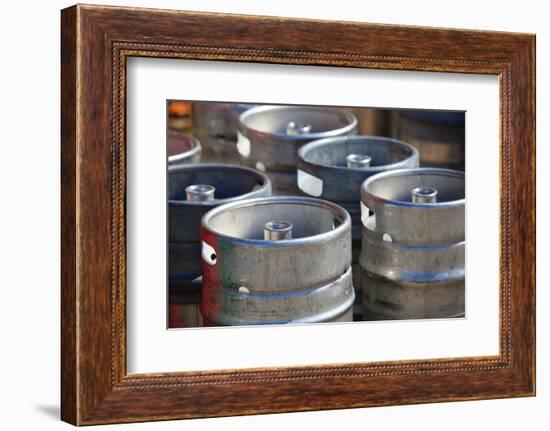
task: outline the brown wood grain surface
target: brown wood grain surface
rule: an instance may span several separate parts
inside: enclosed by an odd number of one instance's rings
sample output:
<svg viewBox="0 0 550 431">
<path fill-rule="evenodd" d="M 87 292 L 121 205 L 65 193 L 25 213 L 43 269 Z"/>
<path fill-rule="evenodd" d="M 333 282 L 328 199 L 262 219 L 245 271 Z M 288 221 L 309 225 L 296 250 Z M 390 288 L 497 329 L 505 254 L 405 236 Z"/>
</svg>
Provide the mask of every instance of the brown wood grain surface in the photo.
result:
<svg viewBox="0 0 550 431">
<path fill-rule="evenodd" d="M 535 395 L 535 36 L 523 34 L 307 20 L 78 5 L 62 11 L 61 47 L 62 165 L 62 296 L 62 384 L 61 419 L 76 425 L 199 417 L 329 409 Z M 125 137 L 126 59 L 132 56 L 369 68 L 492 74 L 500 76 L 501 136 L 501 177 L 500 354 L 496 357 L 445 358 L 419 361 L 368 363 L 258 369 L 126 375 L 125 281 L 125 165 L 126 143 Z"/>
</svg>

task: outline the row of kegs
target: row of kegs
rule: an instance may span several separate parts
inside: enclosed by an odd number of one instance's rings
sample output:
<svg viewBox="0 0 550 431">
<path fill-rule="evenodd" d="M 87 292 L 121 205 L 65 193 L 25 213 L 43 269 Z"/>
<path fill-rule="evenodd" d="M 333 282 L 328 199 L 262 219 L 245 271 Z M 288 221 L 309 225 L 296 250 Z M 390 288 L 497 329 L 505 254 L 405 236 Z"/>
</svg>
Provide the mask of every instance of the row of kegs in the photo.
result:
<svg viewBox="0 0 550 431">
<path fill-rule="evenodd" d="M 169 327 L 180 327 L 327 322 L 361 320 L 411 319 L 460 317 L 464 315 L 465 199 L 464 164 L 464 114 L 409 111 L 401 124 L 390 116 L 390 130 L 399 130 L 410 141 L 381 136 L 357 135 L 358 121 L 352 110 L 302 106 L 255 106 L 235 104 L 196 103 L 193 107 L 193 137 L 171 130 L 168 136 L 169 172 L 168 186 L 169 236 Z M 227 163 L 198 163 L 203 149 L 208 159 L 231 161 Z M 422 163 L 419 168 L 423 151 L 435 161 Z"/>
</svg>

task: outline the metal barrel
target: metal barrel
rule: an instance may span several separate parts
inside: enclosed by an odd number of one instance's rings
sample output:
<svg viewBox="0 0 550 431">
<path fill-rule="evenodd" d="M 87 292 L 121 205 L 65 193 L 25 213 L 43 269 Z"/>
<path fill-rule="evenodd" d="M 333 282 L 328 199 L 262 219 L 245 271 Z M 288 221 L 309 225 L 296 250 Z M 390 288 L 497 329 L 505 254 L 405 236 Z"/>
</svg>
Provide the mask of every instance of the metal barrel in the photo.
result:
<svg viewBox="0 0 550 431">
<path fill-rule="evenodd" d="M 220 164 L 198 164 L 169 167 L 168 174 L 168 233 L 169 251 L 168 255 L 169 283 L 169 296 L 174 300 L 170 307 L 169 323 L 190 321 L 185 310 L 177 305 L 193 305 L 196 309 L 200 301 L 201 271 L 200 263 L 201 257 L 200 226 L 201 218 L 210 210 L 220 205 L 245 199 L 272 195 L 270 180 L 262 173 L 246 167 Z M 210 192 L 213 187 L 213 193 L 207 197 L 199 195 Z"/>
<path fill-rule="evenodd" d="M 464 264 L 465 260 L 465 185 L 463 172 L 432 168 L 420 168 L 391 171 L 375 175 L 364 182 L 361 188 L 363 235 L 363 241 L 360 260 L 364 314 L 366 320 L 411 319 L 463 317 L 465 312 Z M 429 201 L 419 202 L 412 196 L 420 187 L 429 195 L 437 194 Z"/>
<path fill-rule="evenodd" d="M 168 162 L 169 166 L 173 166 L 196 163 L 200 162 L 201 152 L 201 145 L 198 139 L 180 132 L 169 130 L 167 138 L 167 148 Z"/>
<path fill-rule="evenodd" d="M 225 161 L 232 163 L 239 163 L 239 157 L 236 146 L 239 117 L 242 113 L 251 108 L 257 106 L 252 104 L 228 103 L 194 102 L 192 111 L 193 127 L 194 133 L 204 145 L 205 149 L 205 160 L 224 158 Z"/>
<path fill-rule="evenodd" d="M 357 120 L 351 113 L 339 109 L 320 107 L 298 106 L 262 106 L 248 110 L 240 116 L 237 148 L 244 164 L 255 167 L 260 170 L 265 171 L 272 181 L 274 194 L 301 194 L 296 183 L 296 168 L 298 161 L 297 151 L 303 145 L 316 139 L 356 134 Z"/>
<path fill-rule="evenodd" d="M 209 212 L 203 218 L 201 227 L 203 284 L 201 311 L 206 325 L 241 325 L 332 322 L 352 320 L 352 307 L 355 296 L 352 284 L 351 263 L 351 220 L 349 214 L 339 206 L 327 201 L 305 197 L 282 197 L 277 197 L 246 200 L 221 206 Z M 272 230 L 277 231 L 277 238 L 270 237 Z"/>
<path fill-rule="evenodd" d="M 403 110 L 394 112 L 392 116 L 392 136 L 413 145 L 419 150 L 421 166 L 429 167 L 446 168 L 464 171 L 465 165 L 465 114 L 461 112 L 411 111 Z"/>
<path fill-rule="evenodd" d="M 350 213 L 352 222 L 353 282 L 356 293 L 356 304 L 354 312 L 355 320 L 360 320 L 362 316 L 362 307 L 360 303 L 360 278 L 358 265 L 361 246 L 361 225 L 360 194 L 361 184 L 368 178 L 378 173 L 394 169 L 413 168 L 418 167 L 419 159 L 418 151 L 413 147 L 403 142 L 389 138 L 366 136 L 346 136 L 334 138 L 328 138 L 311 142 L 301 147 L 298 153 L 299 160 L 298 169 L 298 187 L 308 195 L 328 200 L 336 203 L 343 207 Z"/>
</svg>

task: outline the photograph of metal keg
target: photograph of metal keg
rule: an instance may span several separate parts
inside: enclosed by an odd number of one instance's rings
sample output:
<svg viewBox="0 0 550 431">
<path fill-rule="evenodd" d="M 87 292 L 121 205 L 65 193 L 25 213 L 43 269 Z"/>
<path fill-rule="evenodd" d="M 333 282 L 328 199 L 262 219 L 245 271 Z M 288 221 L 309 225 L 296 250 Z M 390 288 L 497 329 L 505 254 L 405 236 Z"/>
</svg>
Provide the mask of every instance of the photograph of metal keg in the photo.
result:
<svg viewBox="0 0 550 431">
<path fill-rule="evenodd" d="M 272 105 L 219 102 L 190 102 L 167 101 L 168 311 L 168 329 L 225 326 L 300 324 L 465 317 L 465 112 L 450 111 L 295 105 Z"/>
</svg>

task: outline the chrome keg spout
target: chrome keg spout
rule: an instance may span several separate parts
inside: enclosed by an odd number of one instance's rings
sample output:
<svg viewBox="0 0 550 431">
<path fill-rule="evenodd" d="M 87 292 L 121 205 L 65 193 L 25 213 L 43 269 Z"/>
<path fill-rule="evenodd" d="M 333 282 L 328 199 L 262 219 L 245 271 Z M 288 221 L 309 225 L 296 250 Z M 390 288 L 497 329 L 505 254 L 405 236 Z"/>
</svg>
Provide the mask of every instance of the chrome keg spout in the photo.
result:
<svg viewBox="0 0 550 431">
<path fill-rule="evenodd" d="M 411 191 L 412 199 L 412 203 L 437 203 L 437 196 L 438 192 L 437 189 L 430 187 L 416 187 Z"/>
<path fill-rule="evenodd" d="M 372 159 L 372 157 L 367 154 L 350 154 L 346 157 L 347 167 L 350 168 L 366 168 L 370 167 Z"/>
<path fill-rule="evenodd" d="M 187 201 L 213 201 L 215 198 L 215 187 L 210 185 L 202 184 L 195 185 L 191 185 L 185 188 L 186 196 Z"/>
<path fill-rule="evenodd" d="M 273 240 L 275 241 L 292 239 L 292 233 L 293 225 L 290 221 L 279 220 L 277 221 L 271 221 L 265 224 L 264 229 L 264 240 Z"/>
<path fill-rule="evenodd" d="M 286 131 L 287 135 L 297 135 L 310 133 L 312 129 L 312 125 L 308 122 L 298 122 L 292 121 L 287 124 Z"/>
</svg>

